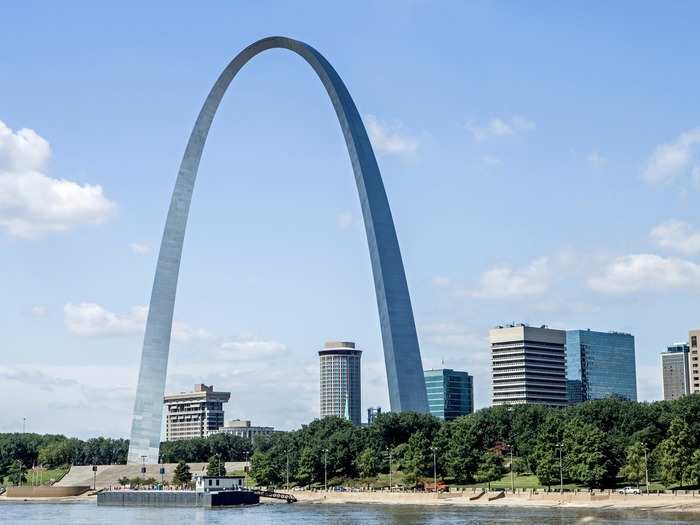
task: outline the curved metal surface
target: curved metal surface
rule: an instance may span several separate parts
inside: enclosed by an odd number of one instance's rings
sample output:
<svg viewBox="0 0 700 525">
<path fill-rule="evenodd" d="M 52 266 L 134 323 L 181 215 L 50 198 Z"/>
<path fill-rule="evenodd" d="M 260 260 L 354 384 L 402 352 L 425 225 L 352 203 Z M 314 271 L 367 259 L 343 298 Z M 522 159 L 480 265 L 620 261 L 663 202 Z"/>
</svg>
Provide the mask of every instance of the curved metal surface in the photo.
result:
<svg viewBox="0 0 700 525">
<path fill-rule="evenodd" d="M 320 53 L 305 43 L 283 37 L 269 37 L 248 46 L 230 62 L 212 88 L 195 123 L 181 163 L 168 213 L 158 259 L 144 339 L 132 424 L 128 462 L 133 463 L 157 463 L 162 419 L 162 409 L 174 307 L 180 263 L 189 209 L 199 164 L 207 136 L 216 111 L 229 85 L 240 69 L 255 55 L 272 48 L 283 48 L 299 54 L 315 71 L 329 95 L 343 132 L 353 169 L 359 195 L 368 243 L 380 320 L 391 407 L 392 411 L 428 412 L 428 406 L 419 348 L 410 298 L 394 224 L 378 166 L 366 131 L 356 107 L 341 78 Z"/>
</svg>

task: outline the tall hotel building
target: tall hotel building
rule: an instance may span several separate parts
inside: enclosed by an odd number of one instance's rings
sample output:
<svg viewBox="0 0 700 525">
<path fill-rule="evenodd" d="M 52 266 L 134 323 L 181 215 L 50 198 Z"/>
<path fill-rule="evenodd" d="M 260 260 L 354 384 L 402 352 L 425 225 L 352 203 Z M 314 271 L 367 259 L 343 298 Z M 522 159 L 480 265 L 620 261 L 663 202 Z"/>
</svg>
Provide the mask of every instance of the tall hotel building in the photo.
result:
<svg viewBox="0 0 700 525">
<path fill-rule="evenodd" d="M 689 332 L 689 363 L 690 385 L 690 394 L 700 392 L 700 370 L 698 358 L 700 354 L 699 349 L 700 330 L 693 330 Z"/>
<path fill-rule="evenodd" d="M 688 395 L 690 390 L 689 345 L 686 343 L 677 343 L 668 347 L 666 352 L 661 353 L 661 357 L 663 400 L 674 400 Z"/>
<path fill-rule="evenodd" d="M 346 418 L 358 427 L 361 423 L 361 357 L 362 351 L 357 349 L 354 342 L 326 342 L 323 349 L 318 352 L 320 360 L 320 417 L 337 416 Z"/>
<path fill-rule="evenodd" d="M 215 392 L 212 386 L 197 384 L 192 392 L 164 395 L 164 403 L 166 407 L 165 434 L 165 441 L 172 441 L 201 437 L 205 437 L 224 426 L 224 415 L 223 404 L 229 401 L 231 392 Z"/>
<path fill-rule="evenodd" d="M 538 404 L 552 406 L 567 406 L 566 373 L 566 356 L 565 352 L 566 332 L 543 327 L 537 328 L 520 324 L 494 328 L 490 332 L 492 359 L 493 405 L 524 404 Z"/>
<path fill-rule="evenodd" d="M 635 352 L 635 340 L 631 334 L 616 332 L 601 332 L 589 330 L 572 330 L 566 332 L 567 392 L 569 403 L 573 404 L 584 401 L 617 397 L 633 401 L 637 400 Z"/>
</svg>

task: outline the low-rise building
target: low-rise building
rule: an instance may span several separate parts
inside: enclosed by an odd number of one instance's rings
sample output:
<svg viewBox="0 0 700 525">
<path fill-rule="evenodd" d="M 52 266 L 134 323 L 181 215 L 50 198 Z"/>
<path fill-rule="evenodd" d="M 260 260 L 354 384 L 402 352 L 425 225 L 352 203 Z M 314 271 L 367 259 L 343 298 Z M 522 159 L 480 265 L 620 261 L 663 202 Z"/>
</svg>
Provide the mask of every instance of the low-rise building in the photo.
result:
<svg viewBox="0 0 700 525">
<path fill-rule="evenodd" d="M 195 492 L 215 492 L 229 490 L 241 490 L 245 488 L 245 480 L 244 476 L 195 476 Z"/>
<path fill-rule="evenodd" d="M 228 421 L 220 428 L 211 434 L 218 433 L 232 435 L 248 439 L 252 442 L 262 437 L 271 436 L 274 432 L 274 427 L 251 426 L 251 421 L 237 419 Z"/>
</svg>

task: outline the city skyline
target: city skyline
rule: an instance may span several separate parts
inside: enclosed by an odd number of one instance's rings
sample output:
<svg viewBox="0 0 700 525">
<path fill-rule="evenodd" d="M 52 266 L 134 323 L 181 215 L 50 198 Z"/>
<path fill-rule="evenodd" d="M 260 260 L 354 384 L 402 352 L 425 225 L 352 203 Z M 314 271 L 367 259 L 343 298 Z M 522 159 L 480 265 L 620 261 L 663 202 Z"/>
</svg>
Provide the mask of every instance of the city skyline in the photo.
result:
<svg viewBox="0 0 700 525">
<path fill-rule="evenodd" d="M 635 334 L 639 400 L 661 399 L 659 353 L 700 325 L 694 312 L 700 281 L 700 219 L 696 212 L 700 138 L 700 105 L 695 94 L 694 33 L 682 5 L 671 15 L 659 7 L 556 7 L 536 17 L 525 7 L 492 5 L 446 6 L 438 12 L 421 3 L 363 4 L 371 19 L 342 6 L 208 8 L 199 13 L 125 4 L 121 9 L 7 7 L 0 42 L 13 52 L 0 58 L 0 244 L 3 255 L 0 396 L 27 391 L 0 421 L 0 431 L 26 429 L 78 435 L 127 436 L 153 269 L 179 153 L 211 80 L 236 51 L 266 34 L 287 34 L 310 43 L 329 57 L 353 95 L 378 157 L 401 243 L 425 370 L 445 365 L 483 378 L 489 375 L 488 329 L 515 320 L 567 329 L 617 330 Z M 375 301 L 360 211 L 341 134 L 318 80 L 291 55 L 272 52 L 249 66 L 222 107 L 204 157 L 184 254 L 167 391 L 178 391 L 202 380 L 233 392 L 232 415 L 282 428 L 294 428 L 318 415 L 317 346 L 330 337 L 353 340 L 364 350 L 362 406 L 389 406 Z M 475 380 L 475 409 L 490 405 L 489 381 Z M 276 406 L 281 395 L 290 401 L 285 411 Z M 648 32 L 659 30 L 664 37 L 649 42 Z M 194 47 L 181 40 L 183 32 L 193 35 Z M 265 366 L 272 355 L 279 359 L 279 368 Z M 156 37 L 151 28 L 167 19 Z"/>
</svg>

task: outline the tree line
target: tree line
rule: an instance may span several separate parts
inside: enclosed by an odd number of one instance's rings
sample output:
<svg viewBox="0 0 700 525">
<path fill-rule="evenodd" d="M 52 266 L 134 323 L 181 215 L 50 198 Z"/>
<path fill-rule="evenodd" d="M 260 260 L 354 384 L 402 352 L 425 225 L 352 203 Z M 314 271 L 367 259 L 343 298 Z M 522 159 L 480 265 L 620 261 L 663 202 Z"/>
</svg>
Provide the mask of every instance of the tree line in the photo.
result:
<svg viewBox="0 0 700 525">
<path fill-rule="evenodd" d="M 371 480 L 381 474 L 394 473 L 401 473 L 401 482 L 410 486 L 432 477 L 434 466 L 438 477 L 452 483 L 464 484 L 497 480 L 509 469 L 512 452 L 514 472 L 535 474 L 542 485 L 557 485 L 562 474 L 565 481 L 591 487 L 611 487 L 619 480 L 639 484 L 645 483 L 647 476 L 668 486 L 700 485 L 700 395 L 696 394 L 675 401 L 647 403 L 632 402 L 614 398 L 583 403 L 561 409 L 532 405 L 487 408 L 446 423 L 430 415 L 410 413 L 381 413 L 369 427 L 355 427 L 342 418 L 323 418 L 290 432 L 279 432 L 251 443 L 243 438 L 222 434 L 161 444 L 160 456 L 163 463 L 227 461 L 252 460 L 251 475 L 259 485 L 281 486 L 287 483 L 305 486 L 324 483 L 343 483 L 350 479 Z M 13 462 L 46 466 L 126 463 L 128 440 L 97 438 L 84 441 L 57 435 L 0 434 L 0 477 L 12 471 Z"/>
</svg>

